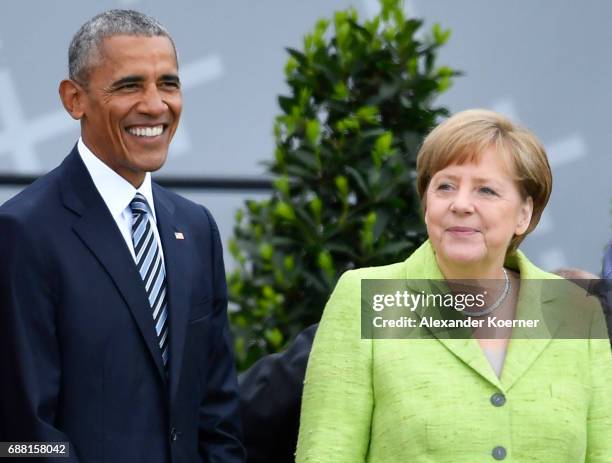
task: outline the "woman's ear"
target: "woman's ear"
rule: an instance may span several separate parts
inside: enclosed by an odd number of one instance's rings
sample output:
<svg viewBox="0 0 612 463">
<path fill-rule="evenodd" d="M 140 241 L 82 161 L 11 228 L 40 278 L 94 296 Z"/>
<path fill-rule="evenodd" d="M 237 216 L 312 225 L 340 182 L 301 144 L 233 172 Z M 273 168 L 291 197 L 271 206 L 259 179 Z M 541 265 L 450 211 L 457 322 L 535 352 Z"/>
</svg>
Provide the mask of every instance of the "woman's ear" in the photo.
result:
<svg viewBox="0 0 612 463">
<path fill-rule="evenodd" d="M 519 211 L 519 214 L 515 231 L 515 235 L 520 235 L 524 234 L 527 230 L 530 224 L 533 211 L 533 201 L 532 197 L 528 197 L 522 204 Z"/>
<path fill-rule="evenodd" d="M 84 109 L 84 102 L 85 92 L 82 86 L 76 82 L 70 79 L 65 79 L 60 83 L 59 90 L 60 98 L 64 107 L 73 119 L 80 120 L 83 116 L 85 112 Z"/>
</svg>

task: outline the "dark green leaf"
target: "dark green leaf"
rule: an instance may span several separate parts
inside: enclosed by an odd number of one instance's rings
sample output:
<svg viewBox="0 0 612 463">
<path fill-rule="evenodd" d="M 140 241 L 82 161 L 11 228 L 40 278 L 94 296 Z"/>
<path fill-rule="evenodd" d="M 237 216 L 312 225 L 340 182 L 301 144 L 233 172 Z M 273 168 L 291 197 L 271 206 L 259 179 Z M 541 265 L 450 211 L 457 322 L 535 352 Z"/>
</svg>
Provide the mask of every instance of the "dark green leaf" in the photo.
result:
<svg viewBox="0 0 612 463">
<path fill-rule="evenodd" d="M 284 49 L 299 62 L 301 65 L 305 65 L 307 62 L 306 56 L 302 53 L 292 48 L 288 47 Z"/>
<path fill-rule="evenodd" d="M 283 111 L 287 114 L 290 114 L 293 106 L 295 104 L 292 98 L 284 96 L 283 97 L 282 95 L 278 97 L 278 101 L 279 105 Z"/>
</svg>

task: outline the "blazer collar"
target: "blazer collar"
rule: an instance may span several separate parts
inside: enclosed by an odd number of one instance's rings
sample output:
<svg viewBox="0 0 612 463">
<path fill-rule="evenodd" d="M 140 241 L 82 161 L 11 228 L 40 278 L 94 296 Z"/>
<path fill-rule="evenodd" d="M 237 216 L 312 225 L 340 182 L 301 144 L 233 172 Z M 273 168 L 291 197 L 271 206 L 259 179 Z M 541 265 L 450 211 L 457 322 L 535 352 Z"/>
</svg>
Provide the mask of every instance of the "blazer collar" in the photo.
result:
<svg viewBox="0 0 612 463">
<path fill-rule="evenodd" d="M 170 338 L 170 372 L 170 393 L 171 403 L 175 398 L 179 383 L 190 307 L 191 283 L 185 276 L 192 274 L 186 270 L 193 264 L 192 248 L 188 245 L 188 239 L 192 238 L 186 227 L 186 221 L 182 220 L 169 193 L 154 183 L 153 190 L 158 216 L 157 225 L 164 252 L 168 301 Z M 178 238 L 187 231 L 187 240 Z"/>
<path fill-rule="evenodd" d="M 149 352 L 163 384 L 166 385 L 166 377 L 145 289 L 130 252 L 114 220 L 94 184 L 75 147 L 62 164 L 63 174 L 60 181 L 60 188 L 63 205 L 78 216 L 73 224 L 73 230 L 110 276 L 129 309 Z"/>
<path fill-rule="evenodd" d="M 550 302 L 556 297 L 541 284 L 543 279 L 559 278 L 541 270 L 530 262 L 520 250 L 508 255 L 504 265 L 519 272 L 521 280 L 517 310 L 517 318 L 548 320 L 547 325 L 542 324 L 538 329 L 515 330 L 509 344 L 500 379 L 494 372 L 476 340 L 470 337 L 453 338 L 437 330 L 429 330 L 452 354 L 500 390 L 509 390 L 523 374 L 527 371 L 550 342 L 558 327 L 558 317 L 545 317 L 544 313 L 550 309 Z M 429 239 L 405 261 L 405 279 L 410 280 L 443 280 L 444 278 L 437 264 L 433 248 Z"/>
<path fill-rule="evenodd" d="M 153 216 L 156 222 L 156 209 L 154 204 L 151 181 L 151 174 L 147 172 L 140 187 L 136 188 L 129 182 L 109 167 L 90 150 L 80 138 L 76 145 L 80 156 L 97 190 L 107 206 L 113 217 L 116 218 L 122 214 L 129 205 L 137 192 L 143 195 L 146 199 Z"/>
</svg>

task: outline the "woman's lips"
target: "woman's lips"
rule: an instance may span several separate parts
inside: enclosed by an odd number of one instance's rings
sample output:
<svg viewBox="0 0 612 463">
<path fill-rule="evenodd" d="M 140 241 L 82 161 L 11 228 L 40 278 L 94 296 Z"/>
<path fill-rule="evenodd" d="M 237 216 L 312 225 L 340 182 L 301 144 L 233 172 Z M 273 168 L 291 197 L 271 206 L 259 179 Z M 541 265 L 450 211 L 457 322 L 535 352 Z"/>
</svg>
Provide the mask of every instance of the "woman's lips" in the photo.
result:
<svg viewBox="0 0 612 463">
<path fill-rule="evenodd" d="M 451 227 L 447 229 L 447 233 L 448 232 L 455 236 L 462 237 L 470 236 L 475 234 L 479 232 L 477 229 L 469 227 Z"/>
</svg>

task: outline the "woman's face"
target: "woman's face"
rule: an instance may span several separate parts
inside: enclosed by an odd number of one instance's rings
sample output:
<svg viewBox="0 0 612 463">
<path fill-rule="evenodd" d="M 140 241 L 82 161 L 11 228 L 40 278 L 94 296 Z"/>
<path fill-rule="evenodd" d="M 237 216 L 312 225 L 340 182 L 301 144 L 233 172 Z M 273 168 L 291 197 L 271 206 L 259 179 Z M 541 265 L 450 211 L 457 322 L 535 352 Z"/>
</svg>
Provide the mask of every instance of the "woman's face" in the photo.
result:
<svg viewBox="0 0 612 463">
<path fill-rule="evenodd" d="M 523 234 L 529 226 L 533 207 L 531 198 L 523 200 L 514 179 L 501 158 L 492 147 L 483 152 L 479 162 L 461 165 L 452 164 L 437 172 L 431 179 L 426 194 L 426 206 L 425 219 L 429 237 L 436 253 L 436 257 L 442 270 L 469 269 L 488 271 L 499 269 L 503 266 L 506 251 L 513 236 Z"/>
</svg>

